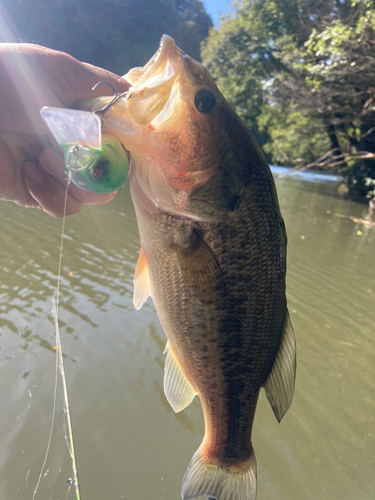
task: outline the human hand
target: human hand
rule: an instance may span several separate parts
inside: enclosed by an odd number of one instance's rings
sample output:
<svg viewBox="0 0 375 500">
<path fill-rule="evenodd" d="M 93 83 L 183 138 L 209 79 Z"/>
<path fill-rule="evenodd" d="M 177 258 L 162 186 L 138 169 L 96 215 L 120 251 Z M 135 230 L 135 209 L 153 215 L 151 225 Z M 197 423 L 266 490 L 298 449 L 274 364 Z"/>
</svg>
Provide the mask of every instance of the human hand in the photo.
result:
<svg viewBox="0 0 375 500">
<path fill-rule="evenodd" d="M 63 217 L 64 203 L 67 181 L 64 171 L 63 150 L 54 146 L 48 129 L 40 115 L 40 110 L 43 106 L 70 107 L 78 100 L 87 100 L 104 95 L 111 95 L 111 89 L 104 85 L 92 92 L 92 87 L 100 81 L 110 82 L 120 92 L 125 92 L 130 85 L 116 75 L 100 68 L 78 61 L 67 54 L 32 44 L 0 44 L 0 199 L 14 202 L 25 207 L 41 208 L 47 213 L 56 217 Z M 96 194 L 83 191 L 71 184 L 68 191 L 66 215 L 76 214 L 84 204 L 106 203 L 114 197 L 115 193 L 107 194 Z"/>
</svg>

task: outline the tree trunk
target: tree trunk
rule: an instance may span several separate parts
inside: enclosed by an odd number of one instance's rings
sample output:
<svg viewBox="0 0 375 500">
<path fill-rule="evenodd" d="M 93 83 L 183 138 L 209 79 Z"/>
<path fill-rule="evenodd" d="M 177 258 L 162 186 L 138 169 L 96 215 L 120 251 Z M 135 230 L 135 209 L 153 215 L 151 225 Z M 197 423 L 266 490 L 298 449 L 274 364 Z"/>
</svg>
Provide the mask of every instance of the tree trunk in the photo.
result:
<svg viewBox="0 0 375 500">
<path fill-rule="evenodd" d="M 336 131 L 334 125 L 329 123 L 326 123 L 326 131 L 329 137 L 331 144 L 331 149 L 334 149 L 333 156 L 341 156 L 342 152 L 338 141 Z"/>
</svg>

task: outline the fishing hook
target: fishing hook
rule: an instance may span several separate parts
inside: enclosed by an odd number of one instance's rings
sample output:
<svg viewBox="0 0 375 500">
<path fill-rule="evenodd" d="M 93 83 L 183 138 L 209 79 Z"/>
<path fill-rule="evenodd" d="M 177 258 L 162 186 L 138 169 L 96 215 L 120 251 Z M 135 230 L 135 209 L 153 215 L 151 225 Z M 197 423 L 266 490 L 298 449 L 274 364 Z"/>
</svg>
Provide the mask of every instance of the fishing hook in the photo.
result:
<svg viewBox="0 0 375 500">
<path fill-rule="evenodd" d="M 100 81 L 91 89 L 94 90 L 100 85 L 103 84 L 110 86 L 114 93 L 112 100 L 108 103 L 101 109 L 94 111 L 94 113 L 99 115 L 102 117 L 120 98 L 124 97 L 127 93 L 127 91 L 123 93 L 119 94 L 116 90 L 113 85 L 108 82 L 104 81 Z"/>
</svg>

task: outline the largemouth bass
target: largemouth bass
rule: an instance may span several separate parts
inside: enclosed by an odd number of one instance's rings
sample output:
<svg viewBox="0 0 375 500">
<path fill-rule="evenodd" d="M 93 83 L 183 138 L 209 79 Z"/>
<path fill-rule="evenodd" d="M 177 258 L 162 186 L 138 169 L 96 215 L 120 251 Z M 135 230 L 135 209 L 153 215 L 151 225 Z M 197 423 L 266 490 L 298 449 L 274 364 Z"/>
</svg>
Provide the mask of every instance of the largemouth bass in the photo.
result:
<svg viewBox="0 0 375 500">
<path fill-rule="evenodd" d="M 140 234 L 141 248 L 134 279 L 134 305 L 138 310 L 150 295 L 167 338 L 164 386 L 166 397 L 175 411 L 182 411 L 198 394 L 204 411 L 205 431 L 203 442 L 193 457 L 182 482 L 182 498 L 186 500 L 206 495 L 217 500 L 254 500 L 256 495 L 256 460 L 251 441 L 251 433 L 259 392 L 263 388 L 278 420 L 282 418 L 292 402 L 296 367 L 295 342 L 289 318 L 285 293 L 286 249 L 287 239 L 271 172 L 255 139 L 223 97 L 205 68 L 182 52 L 170 37 L 163 36 L 159 50 L 144 67 L 131 70 L 125 77 L 132 85 L 128 93 L 104 114 L 104 132 L 114 136 L 131 154 L 133 162 L 130 183 Z"/>
</svg>

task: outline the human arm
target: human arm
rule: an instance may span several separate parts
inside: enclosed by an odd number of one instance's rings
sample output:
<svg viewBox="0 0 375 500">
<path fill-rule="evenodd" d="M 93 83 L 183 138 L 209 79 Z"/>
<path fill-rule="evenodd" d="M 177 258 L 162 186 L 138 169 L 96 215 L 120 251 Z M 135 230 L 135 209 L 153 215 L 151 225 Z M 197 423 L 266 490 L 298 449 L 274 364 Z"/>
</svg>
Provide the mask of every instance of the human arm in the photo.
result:
<svg viewBox="0 0 375 500">
<path fill-rule="evenodd" d="M 67 54 L 32 44 L 0 44 L 0 199 L 14 202 L 25 207 L 37 207 L 56 217 L 61 217 L 63 212 L 66 184 L 62 151 L 54 146 L 49 131 L 40 115 L 40 110 L 43 106 L 70 107 L 78 100 L 90 99 L 111 93 L 111 89 L 105 85 L 92 92 L 92 87 L 100 81 L 106 81 L 112 84 L 119 93 L 127 90 L 128 84 L 116 75 L 100 68 L 78 61 Z M 67 215 L 78 213 L 84 204 L 107 203 L 115 194 L 102 195 L 85 192 L 70 184 L 67 202 Z"/>
</svg>

